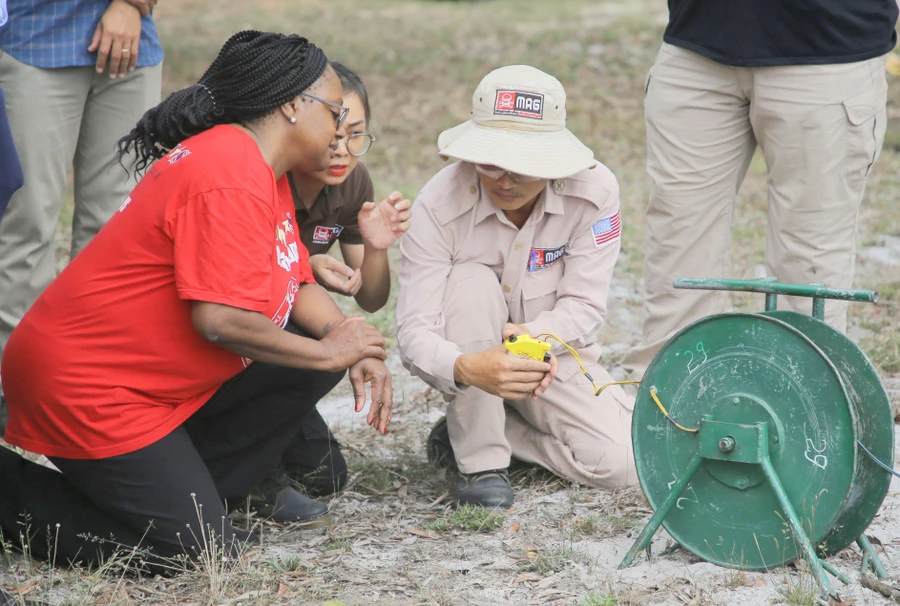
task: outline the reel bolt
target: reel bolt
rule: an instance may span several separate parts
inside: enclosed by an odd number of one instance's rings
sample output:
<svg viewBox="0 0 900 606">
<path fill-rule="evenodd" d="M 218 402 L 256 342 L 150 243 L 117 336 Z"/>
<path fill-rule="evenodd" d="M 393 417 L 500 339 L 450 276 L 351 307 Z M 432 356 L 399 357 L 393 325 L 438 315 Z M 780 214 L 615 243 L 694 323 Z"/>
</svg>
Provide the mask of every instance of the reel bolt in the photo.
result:
<svg viewBox="0 0 900 606">
<path fill-rule="evenodd" d="M 741 477 L 743 478 L 738 479 L 736 483 L 737 488 L 741 489 L 745 489 L 748 485 L 748 483 L 749 483 L 747 478 Z"/>
<path fill-rule="evenodd" d="M 728 436 L 720 439 L 718 445 L 719 450 L 724 453 L 728 453 L 733 451 L 735 447 L 735 441 L 732 437 Z"/>
<path fill-rule="evenodd" d="M 738 404 L 740 403 L 740 398 L 736 397 L 735 396 L 732 400 L 733 404 L 737 405 Z"/>
</svg>

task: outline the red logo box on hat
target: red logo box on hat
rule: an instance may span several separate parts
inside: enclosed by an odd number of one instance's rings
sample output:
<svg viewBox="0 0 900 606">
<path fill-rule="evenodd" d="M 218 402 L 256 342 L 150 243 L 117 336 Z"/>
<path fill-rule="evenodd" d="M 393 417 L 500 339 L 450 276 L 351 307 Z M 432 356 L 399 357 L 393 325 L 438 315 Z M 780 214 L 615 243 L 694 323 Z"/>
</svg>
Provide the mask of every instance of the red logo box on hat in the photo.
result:
<svg viewBox="0 0 900 606">
<path fill-rule="evenodd" d="M 530 118 L 539 120 L 543 118 L 543 110 L 544 96 L 543 94 L 506 90 L 497 90 L 494 110 L 494 114 L 499 115 L 506 115 Z"/>
</svg>

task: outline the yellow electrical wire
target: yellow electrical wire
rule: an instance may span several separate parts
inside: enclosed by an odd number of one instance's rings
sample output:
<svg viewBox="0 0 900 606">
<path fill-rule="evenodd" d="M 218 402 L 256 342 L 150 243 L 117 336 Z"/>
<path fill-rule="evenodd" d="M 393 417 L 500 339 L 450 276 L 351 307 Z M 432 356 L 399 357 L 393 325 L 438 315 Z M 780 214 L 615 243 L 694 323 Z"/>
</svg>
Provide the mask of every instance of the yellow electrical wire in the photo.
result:
<svg viewBox="0 0 900 606">
<path fill-rule="evenodd" d="M 586 370 L 577 351 L 566 342 L 557 336 L 550 333 L 540 333 L 536 338 L 552 339 L 558 342 L 562 345 L 571 353 L 578 364 L 581 371 L 590 382 L 594 390 L 594 395 L 597 396 L 607 388 L 613 385 L 619 385 L 638 384 L 642 381 L 637 380 L 619 381 L 608 383 L 600 387 L 597 386 L 594 379 Z M 652 398 L 667 420 L 680 430 L 691 433 L 696 433 L 700 430 L 697 428 L 693 429 L 685 427 L 676 422 L 669 414 L 658 397 L 656 387 L 652 386 L 649 391 Z"/>
<path fill-rule="evenodd" d="M 669 414 L 661 402 L 657 395 L 657 392 L 655 386 L 651 386 L 649 392 L 652 398 L 667 420 L 680 430 L 691 433 L 697 433 L 700 428 L 687 428 L 677 423 Z"/>
</svg>

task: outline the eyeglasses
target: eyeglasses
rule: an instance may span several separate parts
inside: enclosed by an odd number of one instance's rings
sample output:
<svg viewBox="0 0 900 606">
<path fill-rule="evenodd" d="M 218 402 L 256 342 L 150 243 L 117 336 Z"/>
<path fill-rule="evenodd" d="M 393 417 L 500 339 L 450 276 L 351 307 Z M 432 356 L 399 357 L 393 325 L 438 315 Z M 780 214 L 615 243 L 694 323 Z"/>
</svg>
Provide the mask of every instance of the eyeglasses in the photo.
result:
<svg viewBox="0 0 900 606">
<path fill-rule="evenodd" d="M 346 137 L 346 144 L 348 153 L 355 157 L 363 156 L 370 148 L 373 142 L 377 140 L 373 135 L 367 132 L 356 132 L 358 133 L 353 133 Z"/>
<path fill-rule="evenodd" d="M 326 100 L 314 95 L 304 92 L 300 94 L 321 102 L 340 111 L 339 115 L 335 114 L 336 129 L 340 129 L 346 119 L 349 112 L 349 108 Z"/>
<path fill-rule="evenodd" d="M 542 177 L 537 177 L 521 175 L 492 165 L 475 164 L 476 171 L 494 180 L 502 179 L 506 174 L 515 184 L 530 183 L 541 181 Z"/>
</svg>

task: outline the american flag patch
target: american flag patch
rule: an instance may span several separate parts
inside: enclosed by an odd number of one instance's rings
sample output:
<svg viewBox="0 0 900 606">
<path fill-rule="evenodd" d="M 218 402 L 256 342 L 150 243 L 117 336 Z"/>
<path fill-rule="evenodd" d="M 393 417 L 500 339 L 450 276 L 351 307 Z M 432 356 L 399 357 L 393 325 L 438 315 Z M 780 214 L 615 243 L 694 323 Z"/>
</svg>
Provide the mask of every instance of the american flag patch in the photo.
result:
<svg viewBox="0 0 900 606">
<path fill-rule="evenodd" d="M 620 217 L 618 210 L 614 215 L 600 219 L 592 225 L 592 231 L 595 247 L 599 247 L 609 242 L 619 238 L 621 230 Z"/>
</svg>

